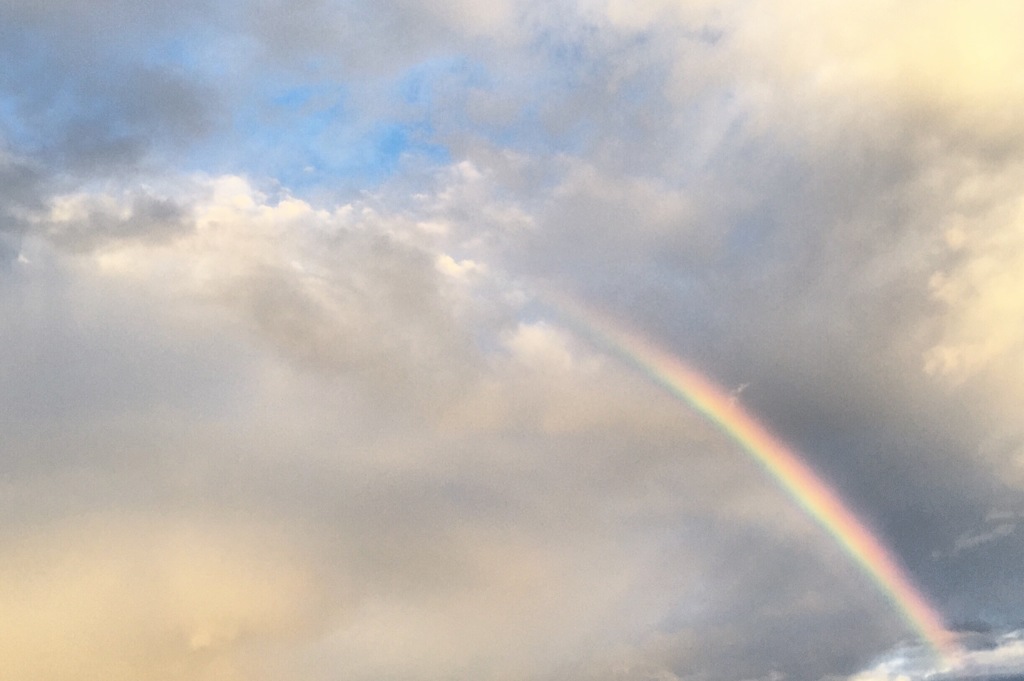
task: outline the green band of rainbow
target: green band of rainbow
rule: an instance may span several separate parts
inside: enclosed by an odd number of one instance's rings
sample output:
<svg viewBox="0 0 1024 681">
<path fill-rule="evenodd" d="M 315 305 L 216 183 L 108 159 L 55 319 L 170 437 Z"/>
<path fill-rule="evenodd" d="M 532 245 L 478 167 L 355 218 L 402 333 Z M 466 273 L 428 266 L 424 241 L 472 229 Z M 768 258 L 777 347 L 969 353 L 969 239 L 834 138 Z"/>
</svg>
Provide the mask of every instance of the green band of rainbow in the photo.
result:
<svg viewBox="0 0 1024 681">
<path fill-rule="evenodd" d="M 889 599 L 910 626 L 943 662 L 952 663 L 959 651 L 952 634 L 947 630 L 942 618 L 914 585 L 896 559 L 820 477 L 792 451 L 736 403 L 735 398 L 677 358 L 592 312 L 560 304 L 559 308 L 581 323 L 594 340 L 616 353 L 705 416 L 735 441 L 770 474 L 783 490 L 838 542 Z"/>
</svg>

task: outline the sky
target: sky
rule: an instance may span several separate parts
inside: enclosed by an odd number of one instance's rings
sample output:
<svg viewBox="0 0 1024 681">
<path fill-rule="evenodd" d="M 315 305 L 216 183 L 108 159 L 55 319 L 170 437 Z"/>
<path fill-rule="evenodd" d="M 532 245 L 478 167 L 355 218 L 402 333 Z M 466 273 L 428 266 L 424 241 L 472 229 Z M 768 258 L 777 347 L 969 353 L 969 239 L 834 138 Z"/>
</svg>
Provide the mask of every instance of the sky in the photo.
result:
<svg viewBox="0 0 1024 681">
<path fill-rule="evenodd" d="M 1024 5 L 1014 0 L 543 0 L 181 0 L 0 0 L 0 612 L 0 665 L 11 677 L 44 681 L 438 681 L 1018 681 L 1024 678 L 1024 104 Z M 907 611 L 913 596 L 946 630 L 944 652 Z M 811 488 L 830 490 L 842 509 L 812 505 Z"/>
</svg>

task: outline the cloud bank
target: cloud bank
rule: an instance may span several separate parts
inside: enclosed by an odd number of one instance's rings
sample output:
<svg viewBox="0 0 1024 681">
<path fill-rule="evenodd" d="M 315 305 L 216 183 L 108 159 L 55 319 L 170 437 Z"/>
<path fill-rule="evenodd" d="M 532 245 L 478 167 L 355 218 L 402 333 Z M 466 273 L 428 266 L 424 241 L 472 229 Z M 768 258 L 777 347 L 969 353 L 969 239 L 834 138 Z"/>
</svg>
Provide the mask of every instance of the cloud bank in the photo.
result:
<svg viewBox="0 0 1024 681">
<path fill-rule="evenodd" d="M 0 459 L 0 604 L 6 617 L 0 663 L 18 677 L 55 681 L 139 679 L 237 681 L 477 678 L 498 680 L 1009 679 L 1024 673 L 1020 648 L 1024 433 L 1018 416 L 1024 382 L 1024 242 L 1020 10 L 1016 3 L 603 2 L 501 3 L 194 1 L 171 5 L 0 2 L 0 202 L 0 419 L 5 437 Z M 696 365 L 804 456 L 902 562 L 966 648 L 956 666 L 937 662 L 855 564 L 716 428 L 580 333 L 544 297 L 551 290 L 578 298 Z"/>
</svg>

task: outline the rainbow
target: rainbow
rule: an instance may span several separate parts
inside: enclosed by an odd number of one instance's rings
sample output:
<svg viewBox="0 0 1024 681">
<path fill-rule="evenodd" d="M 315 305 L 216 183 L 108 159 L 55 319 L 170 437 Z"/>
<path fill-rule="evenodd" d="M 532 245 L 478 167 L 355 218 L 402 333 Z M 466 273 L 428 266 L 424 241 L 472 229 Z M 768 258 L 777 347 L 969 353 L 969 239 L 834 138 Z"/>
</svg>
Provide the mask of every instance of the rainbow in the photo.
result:
<svg viewBox="0 0 1024 681">
<path fill-rule="evenodd" d="M 797 504 L 837 541 L 894 605 L 907 623 L 945 664 L 954 665 L 960 650 L 939 614 L 914 585 L 897 560 L 855 514 L 847 508 L 836 492 L 790 449 L 737 403 L 736 396 L 725 391 L 674 356 L 591 311 L 567 304 L 563 300 L 557 307 L 599 345 L 603 346 L 641 370 L 675 396 L 689 404 L 740 445 L 779 485 Z"/>
</svg>

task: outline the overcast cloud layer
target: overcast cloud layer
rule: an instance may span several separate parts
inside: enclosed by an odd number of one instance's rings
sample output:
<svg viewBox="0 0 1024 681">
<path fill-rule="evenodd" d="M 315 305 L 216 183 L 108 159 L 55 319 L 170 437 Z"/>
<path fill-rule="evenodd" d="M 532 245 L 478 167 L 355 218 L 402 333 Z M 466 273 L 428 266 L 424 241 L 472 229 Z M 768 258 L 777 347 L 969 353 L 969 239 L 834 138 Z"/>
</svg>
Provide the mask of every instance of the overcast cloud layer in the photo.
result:
<svg viewBox="0 0 1024 681">
<path fill-rule="evenodd" d="M 466 679 L 505 681 L 895 681 L 1024 678 L 1024 45 L 1024 5 L 1008 1 L 626 0 L 526 1 L 191 0 L 169 3 L 0 0 L 0 548 L 0 665 L 6 677 L 44 681 L 348 681 Z M 877 586 L 728 436 L 582 334 L 544 292 L 555 292 L 606 315 L 700 368 L 799 452 L 877 533 L 940 612 L 966 651 L 955 669 L 937 662 Z"/>
</svg>

